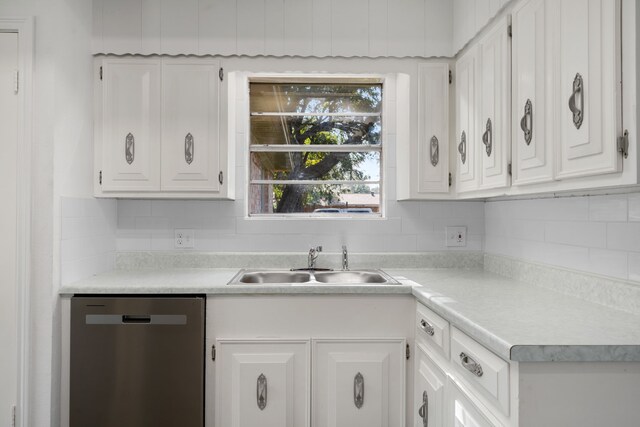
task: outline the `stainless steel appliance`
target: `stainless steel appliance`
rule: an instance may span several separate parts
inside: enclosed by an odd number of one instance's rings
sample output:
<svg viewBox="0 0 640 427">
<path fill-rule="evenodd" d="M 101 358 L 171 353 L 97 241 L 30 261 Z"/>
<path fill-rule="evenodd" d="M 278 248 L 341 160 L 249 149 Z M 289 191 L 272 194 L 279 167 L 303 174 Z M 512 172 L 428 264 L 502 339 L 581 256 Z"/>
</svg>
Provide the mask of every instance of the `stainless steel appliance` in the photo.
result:
<svg viewBox="0 0 640 427">
<path fill-rule="evenodd" d="M 70 427 L 204 427 L 204 339 L 205 299 L 201 297 L 107 297 L 75 296 L 71 303 Z"/>
</svg>

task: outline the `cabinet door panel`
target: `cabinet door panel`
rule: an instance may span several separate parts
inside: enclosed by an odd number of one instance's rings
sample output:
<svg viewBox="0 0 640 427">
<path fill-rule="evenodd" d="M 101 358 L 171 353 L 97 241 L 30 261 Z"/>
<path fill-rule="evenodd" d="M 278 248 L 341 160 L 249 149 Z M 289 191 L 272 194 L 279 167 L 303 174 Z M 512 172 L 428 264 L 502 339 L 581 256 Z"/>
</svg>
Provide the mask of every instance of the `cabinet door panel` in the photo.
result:
<svg viewBox="0 0 640 427">
<path fill-rule="evenodd" d="M 449 171 L 449 116 L 448 112 L 449 108 L 449 69 L 448 64 L 421 64 L 419 68 L 419 108 L 418 112 L 419 118 L 418 123 L 419 129 L 417 145 L 418 149 L 417 156 L 411 156 L 412 169 L 418 171 L 418 193 L 449 193 L 448 177 Z"/>
<path fill-rule="evenodd" d="M 103 62 L 103 137 L 102 144 L 103 166 L 103 191 L 156 191 L 160 189 L 160 62 L 144 59 L 110 59 Z"/>
<path fill-rule="evenodd" d="M 471 401 L 467 395 L 459 388 L 455 382 L 449 380 L 447 385 L 449 397 L 447 398 L 448 406 L 446 417 L 447 421 L 445 425 L 453 427 L 495 427 L 500 424 L 490 422 Z"/>
<path fill-rule="evenodd" d="M 215 192 L 220 190 L 218 175 L 220 168 L 218 121 L 219 62 L 215 61 L 163 60 L 162 139 L 162 190 L 208 191 Z"/>
<path fill-rule="evenodd" d="M 456 65 L 456 105 L 457 113 L 455 143 L 457 151 L 456 155 L 457 159 L 457 191 L 462 192 L 476 190 L 479 183 L 476 162 L 476 142 L 477 138 L 475 94 L 476 86 L 476 65 L 477 59 L 476 50 L 472 49 L 459 59 Z"/>
<path fill-rule="evenodd" d="M 513 98 L 513 184 L 518 185 L 551 181 L 553 177 L 553 130 L 549 91 L 552 86 L 547 83 L 547 76 L 552 73 L 551 51 L 553 38 L 546 30 L 548 7 L 546 7 L 547 0 L 528 0 L 513 12 Z"/>
<path fill-rule="evenodd" d="M 563 0 L 554 5 L 560 18 L 558 45 L 560 49 L 560 80 L 559 95 L 560 145 L 558 178 L 565 178 L 593 175 L 619 171 L 620 159 L 617 152 L 616 139 L 619 134 L 617 121 L 620 60 L 618 25 L 620 15 L 619 0 Z M 570 104 L 574 105 L 572 111 Z"/>
<path fill-rule="evenodd" d="M 416 381 L 414 385 L 414 407 L 415 427 L 444 426 L 444 413 L 446 376 L 428 356 L 421 346 L 417 345 L 416 358 Z"/>
<path fill-rule="evenodd" d="M 309 426 L 309 341 L 287 341 L 255 340 L 247 341 L 217 340 L 216 379 L 216 418 L 218 426 L 241 427 L 288 427 Z"/>
<path fill-rule="evenodd" d="M 504 16 L 480 42 L 480 80 L 481 84 L 477 91 L 479 98 L 477 104 L 479 108 L 479 129 L 478 156 L 482 159 L 480 163 L 482 167 L 481 188 L 496 188 L 505 187 L 508 183 L 508 165 L 510 150 L 510 117 L 509 113 L 510 101 L 510 43 L 508 35 L 508 19 Z"/>
<path fill-rule="evenodd" d="M 314 340 L 313 392 L 313 425 L 317 427 L 391 427 L 404 425 L 404 340 Z"/>
</svg>

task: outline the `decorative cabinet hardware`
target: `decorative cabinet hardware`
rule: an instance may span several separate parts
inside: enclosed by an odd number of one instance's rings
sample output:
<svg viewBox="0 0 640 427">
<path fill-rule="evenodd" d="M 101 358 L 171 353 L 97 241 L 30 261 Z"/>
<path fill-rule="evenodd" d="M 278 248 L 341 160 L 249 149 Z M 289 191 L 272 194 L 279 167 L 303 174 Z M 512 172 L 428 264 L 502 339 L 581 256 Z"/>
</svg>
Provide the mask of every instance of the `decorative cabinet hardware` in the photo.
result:
<svg viewBox="0 0 640 427">
<path fill-rule="evenodd" d="M 421 319 L 420 322 L 420 326 L 423 331 L 428 335 L 430 336 L 434 336 L 435 331 L 432 325 L 427 322 L 423 319 Z"/>
<path fill-rule="evenodd" d="M 582 125 L 584 117 L 584 88 L 583 79 L 581 74 L 577 73 L 574 79 L 573 84 L 573 90 L 568 102 L 569 108 L 573 115 L 573 123 L 578 130 Z"/>
<path fill-rule="evenodd" d="M 492 123 L 490 117 L 487 121 L 486 125 L 486 129 L 484 133 L 483 134 L 482 139 L 486 149 L 487 156 L 491 157 L 492 149 Z"/>
<path fill-rule="evenodd" d="M 355 406 L 359 409 L 363 406 L 364 400 L 364 377 L 359 371 L 354 378 L 354 402 Z"/>
<path fill-rule="evenodd" d="M 126 136 L 125 141 L 125 157 L 126 161 L 128 164 L 132 164 L 135 158 L 135 141 L 134 137 L 132 133 L 128 133 Z"/>
<path fill-rule="evenodd" d="M 466 133 L 464 130 L 461 135 L 461 140 L 458 146 L 458 152 L 460 153 L 462 162 L 464 165 L 466 161 L 467 147 L 466 137 Z"/>
<path fill-rule="evenodd" d="M 212 361 L 215 361 L 216 359 L 216 349 L 215 345 L 212 345 L 211 351 L 211 355 Z"/>
<path fill-rule="evenodd" d="M 224 71 L 222 67 L 219 69 L 219 73 L 218 73 L 220 81 L 223 81 L 224 77 Z"/>
<path fill-rule="evenodd" d="M 411 356 L 411 349 L 409 344 L 407 342 L 405 349 L 405 354 L 406 360 L 409 360 Z"/>
<path fill-rule="evenodd" d="M 628 158 L 629 140 L 629 134 L 628 130 L 625 129 L 623 135 L 623 136 L 618 138 L 618 148 L 617 146 L 618 151 L 622 154 L 625 159 Z"/>
<path fill-rule="evenodd" d="M 439 159 L 439 143 L 438 139 L 435 135 L 431 138 L 430 143 L 430 157 L 431 163 L 434 167 L 438 165 Z"/>
<path fill-rule="evenodd" d="M 533 120 L 532 103 L 530 99 L 527 99 L 524 109 L 524 114 L 520 122 L 520 126 L 524 134 L 525 143 L 529 146 L 532 140 Z"/>
<path fill-rule="evenodd" d="M 472 358 L 462 351 L 459 356 L 463 367 L 476 376 L 480 378 L 483 374 L 483 370 L 480 364 L 478 363 Z"/>
<path fill-rule="evenodd" d="M 428 395 L 427 391 L 423 391 L 423 402 L 419 409 L 418 410 L 418 414 L 421 419 L 422 419 L 423 423 L 423 427 L 427 427 L 428 425 Z"/>
<path fill-rule="evenodd" d="M 185 160 L 187 164 L 191 164 L 193 160 L 194 156 L 194 139 L 191 133 L 187 133 L 185 137 L 185 144 L 184 148 Z"/>
<path fill-rule="evenodd" d="M 102 185 L 102 170 L 100 170 L 99 173 L 99 184 Z"/>
<path fill-rule="evenodd" d="M 264 410 L 267 405 L 267 379 L 264 374 L 261 373 L 257 380 L 257 405 L 260 410 Z"/>
</svg>

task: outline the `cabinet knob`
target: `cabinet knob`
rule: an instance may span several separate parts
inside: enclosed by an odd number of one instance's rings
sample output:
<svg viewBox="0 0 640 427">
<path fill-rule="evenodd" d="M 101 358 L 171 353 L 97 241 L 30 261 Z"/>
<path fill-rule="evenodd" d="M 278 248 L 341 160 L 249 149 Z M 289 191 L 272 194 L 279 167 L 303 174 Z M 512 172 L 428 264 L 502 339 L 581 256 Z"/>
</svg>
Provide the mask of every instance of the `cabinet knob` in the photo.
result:
<svg viewBox="0 0 640 427">
<path fill-rule="evenodd" d="M 354 378 L 354 402 L 355 406 L 359 409 L 363 406 L 364 400 L 364 377 L 359 371 Z"/>
<path fill-rule="evenodd" d="M 132 133 L 128 133 L 125 138 L 125 159 L 128 164 L 132 164 L 135 158 L 135 139 Z"/>
<path fill-rule="evenodd" d="M 439 143 L 438 139 L 435 135 L 431 138 L 430 143 L 430 158 L 432 166 L 436 167 L 439 161 Z"/>
<path fill-rule="evenodd" d="M 261 373 L 257 380 L 257 405 L 260 410 L 264 410 L 267 405 L 267 379 L 265 375 Z"/>
<path fill-rule="evenodd" d="M 579 130 L 583 122 L 584 116 L 584 86 L 583 79 L 580 73 L 577 73 L 574 79 L 573 83 L 573 87 L 572 94 L 569 99 L 569 108 L 573 115 L 573 122 L 576 128 Z"/>
<path fill-rule="evenodd" d="M 194 158 L 194 139 L 191 133 L 187 133 L 185 137 L 184 150 L 184 154 L 186 163 L 190 165 L 192 162 Z"/>
<path fill-rule="evenodd" d="M 460 154 L 462 163 L 465 164 L 466 160 L 467 149 L 466 144 L 466 133 L 464 130 L 461 135 L 461 140 L 458 146 L 458 151 Z"/>
<path fill-rule="evenodd" d="M 533 122 L 533 111 L 531 99 L 527 99 L 524 109 L 524 115 L 520 122 L 520 126 L 524 134 L 524 138 L 526 145 L 530 145 L 532 140 Z"/>
<path fill-rule="evenodd" d="M 486 125 L 486 129 L 482 137 L 483 144 L 485 145 L 486 152 L 488 157 L 490 157 L 492 152 L 492 122 L 490 118 L 487 121 Z"/>
</svg>

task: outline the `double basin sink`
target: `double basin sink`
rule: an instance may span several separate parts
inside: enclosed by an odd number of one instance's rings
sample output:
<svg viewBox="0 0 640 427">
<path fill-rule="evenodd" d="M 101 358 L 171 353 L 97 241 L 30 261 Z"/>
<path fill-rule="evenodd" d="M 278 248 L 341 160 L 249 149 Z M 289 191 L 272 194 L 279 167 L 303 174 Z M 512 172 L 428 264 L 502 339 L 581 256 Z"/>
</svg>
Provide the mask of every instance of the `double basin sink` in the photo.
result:
<svg viewBox="0 0 640 427">
<path fill-rule="evenodd" d="M 250 284 L 254 285 L 265 284 L 296 284 L 319 285 L 323 284 L 334 285 L 381 285 L 400 284 L 381 270 L 359 270 L 337 271 L 306 270 L 302 271 L 276 270 L 242 270 L 227 284 L 232 285 L 237 285 Z"/>
</svg>

